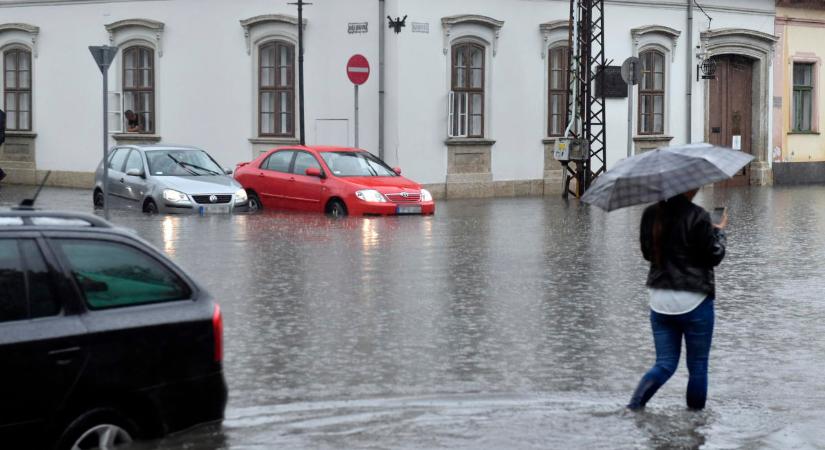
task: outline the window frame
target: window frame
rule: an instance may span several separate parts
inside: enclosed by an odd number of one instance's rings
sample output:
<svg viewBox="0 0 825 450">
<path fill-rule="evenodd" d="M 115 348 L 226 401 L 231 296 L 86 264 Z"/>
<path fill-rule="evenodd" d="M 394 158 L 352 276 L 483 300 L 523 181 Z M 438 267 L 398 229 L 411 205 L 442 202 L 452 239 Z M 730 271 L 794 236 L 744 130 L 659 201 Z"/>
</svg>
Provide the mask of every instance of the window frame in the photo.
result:
<svg viewBox="0 0 825 450">
<path fill-rule="evenodd" d="M 474 41 L 458 41 L 451 46 L 451 68 L 450 83 L 451 89 L 450 100 L 450 110 L 454 112 L 449 116 L 449 133 L 450 137 L 467 138 L 484 138 L 486 130 L 486 116 L 485 111 L 486 107 L 487 55 L 487 46 Z M 455 110 L 455 99 L 460 98 L 462 94 L 466 96 L 466 134 L 454 133 L 456 121 L 460 121 L 461 114 Z M 481 74 L 480 87 L 472 87 L 472 49 L 481 51 Z M 461 67 L 464 71 L 463 87 L 458 86 L 458 57 L 462 52 L 465 57 L 465 64 Z M 472 134 L 472 120 L 474 116 L 480 116 L 480 129 L 478 134 Z M 481 96 L 480 112 L 476 113 L 473 108 L 473 103 L 471 99 L 475 95 Z"/>
<path fill-rule="evenodd" d="M 296 98 L 295 94 L 296 88 L 296 46 L 291 42 L 281 39 L 267 41 L 259 45 L 257 49 L 257 107 L 258 137 L 294 138 L 296 133 Z M 288 131 L 282 133 L 278 132 L 268 133 L 263 133 L 263 100 L 266 93 L 272 94 L 275 99 L 273 111 L 269 114 L 273 116 L 273 130 L 279 129 L 280 115 L 287 114 Z M 265 66 L 274 70 L 275 74 L 272 86 L 263 86 L 263 74 L 264 68 L 262 54 L 269 47 L 274 47 L 275 60 L 272 66 Z M 279 56 L 279 50 L 285 47 L 289 50 L 289 65 L 287 65 L 287 72 L 288 86 L 279 86 L 280 75 Z M 288 99 L 289 111 L 280 111 L 280 103 L 277 99 L 281 93 L 288 93 Z"/>
<path fill-rule="evenodd" d="M 791 116 L 791 133 L 813 133 L 817 130 L 815 122 L 816 94 L 816 63 L 811 61 L 794 60 L 791 66 L 791 108 L 790 112 Z M 809 109 L 806 111 L 801 111 L 803 115 L 801 120 L 804 124 L 804 113 L 808 112 L 808 123 L 809 125 L 807 129 L 802 129 L 797 121 L 797 102 L 795 101 L 797 92 L 802 94 L 806 93 L 810 96 Z M 796 65 L 805 66 L 810 70 L 810 75 L 811 85 L 796 85 L 795 74 Z M 804 110 L 804 101 L 800 107 Z"/>
<path fill-rule="evenodd" d="M 271 172 L 280 173 L 291 174 L 296 155 L 299 150 L 293 149 L 280 149 L 271 153 L 264 159 L 258 169 L 265 170 Z M 268 168 L 268 164 L 271 158 L 277 154 L 282 153 L 286 153 L 288 152 L 293 154 L 290 158 L 286 172 Z"/>
<path fill-rule="evenodd" d="M 23 270 L 23 281 L 25 292 L 26 317 L 17 319 L 0 321 L 0 327 L 18 323 L 59 318 L 71 313 L 73 306 L 62 290 L 59 279 L 60 273 L 41 236 L 32 232 L 14 232 L 6 233 L 0 237 L 0 241 L 13 241 L 17 250 L 20 264 Z M 40 257 L 46 270 L 53 299 L 58 309 L 54 314 L 32 317 L 32 293 L 30 287 L 30 280 L 32 264 L 22 245 L 22 241 L 29 241 Z"/>
<path fill-rule="evenodd" d="M 6 122 L 6 131 L 12 131 L 31 132 L 33 119 L 34 115 L 32 111 L 33 99 L 33 53 L 29 48 L 14 47 L 7 48 L 3 52 L 3 109 L 7 115 Z M 20 54 L 26 54 L 29 61 L 28 70 L 23 72 L 28 72 L 28 88 L 20 88 Z M 6 59 L 8 54 L 16 54 L 15 62 L 16 68 L 11 71 L 6 66 Z M 28 128 L 20 128 L 20 112 L 28 112 Z M 10 111 L 6 100 L 9 94 L 12 94 L 15 98 L 16 109 Z M 8 76 L 9 72 L 14 72 L 16 79 L 16 87 L 12 88 L 8 87 Z M 28 94 L 27 110 L 21 110 L 20 96 Z M 9 128 L 9 116 L 14 116 L 15 128 Z"/>
<path fill-rule="evenodd" d="M 665 52 L 654 48 L 647 48 L 638 53 L 640 58 L 642 67 L 642 80 L 639 84 L 637 99 L 637 123 L 636 130 L 639 135 L 649 136 L 664 135 L 665 131 L 667 100 L 667 58 Z M 661 126 L 661 130 L 655 130 L 655 117 L 657 113 L 655 111 L 655 99 L 660 96 L 662 99 Z M 661 89 L 655 89 L 655 80 L 656 76 L 655 65 L 657 57 L 661 58 L 662 66 L 662 85 Z M 648 113 L 643 115 L 643 103 L 647 106 Z M 645 70 L 645 58 L 649 58 L 648 64 L 649 70 Z M 643 125 L 648 125 L 648 131 L 643 131 Z M 648 80 L 647 86 L 643 85 L 645 80 Z"/>
<path fill-rule="evenodd" d="M 123 48 L 121 52 L 121 91 L 123 128 L 123 132 L 129 134 L 154 134 L 156 126 L 156 104 L 155 49 L 149 46 L 141 43 L 136 43 Z M 125 115 L 126 110 L 125 105 L 127 100 L 127 96 L 136 95 L 138 100 L 137 104 L 140 103 L 141 94 L 149 93 L 149 106 L 141 105 L 144 109 L 139 109 L 135 105 L 129 109 L 140 117 L 146 112 L 149 116 L 149 120 L 144 119 L 143 131 L 128 131 L 128 126 L 127 119 Z M 149 70 L 149 86 L 143 86 L 127 87 L 127 70 L 131 70 L 137 75 L 143 70 Z M 150 64 L 149 69 L 145 69 L 140 66 L 141 57 L 141 51 L 148 51 Z M 137 64 L 131 69 L 127 69 L 127 58 L 133 52 L 137 52 Z M 137 76 L 133 78 L 138 85 L 140 77 Z"/>
<path fill-rule="evenodd" d="M 319 170 L 323 171 L 323 167 L 314 154 L 310 152 L 303 150 L 296 150 L 292 159 L 290 166 L 290 173 L 296 175 L 307 176 L 305 172 L 303 173 L 297 173 L 295 170 L 296 163 L 298 162 L 298 158 L 300 154 L 305 154 L 311 157 L 315 162 Z"/>
<path fill-rule="evenodd" d="M 60 264 L 62 274 L 71 286 L 82 311 L 89 313 L 107 313 L 114 310 L 164 306 L 182 302 L 197 301 L 201 294 L 197 284 L 182 270 L 154 249 L 128 238 L 115 235 L 106 235 L 77 232 L 67 232 L 69 233 L 51 234 L 47 236 L 49 249 L 53 252 Z M 73 268 L 59 241 L 82 241 L 120 245 L 124 246 L 141 254 L 159 265 L 177 277 L 185 285 L 188 292 L 188 297 L 181 299 L 149 302 L 103 308 L 93 308 L 88 302 L 84 291 L 73 274 Z"/>
<path fill-rule="evenodd" d="M 548 65 L 548 82 L 547 86 L 548 90 L 547 105 L 547 137 L 563 137 L 565 129 L 568 123 L 568 112 L 570 93 L 569 70 L 570 47 L 566 44 L 549 47 L 547 51 Z M 554 95 L 560 95 L 563 102 L 564 109 L 559 116 L 561 120 L 559 127 L 559 133 L 553 133 L 553 126 L 554 124 L 552 108 L 552 100 Z M 563 89 L 553 89 L 553 71 L 561 71 Z M 561 63 L 562 65 L 560 69 L 553 69 L 553 59 L 554 53 L 560 53 L 562 58 Z"/>
</svg>

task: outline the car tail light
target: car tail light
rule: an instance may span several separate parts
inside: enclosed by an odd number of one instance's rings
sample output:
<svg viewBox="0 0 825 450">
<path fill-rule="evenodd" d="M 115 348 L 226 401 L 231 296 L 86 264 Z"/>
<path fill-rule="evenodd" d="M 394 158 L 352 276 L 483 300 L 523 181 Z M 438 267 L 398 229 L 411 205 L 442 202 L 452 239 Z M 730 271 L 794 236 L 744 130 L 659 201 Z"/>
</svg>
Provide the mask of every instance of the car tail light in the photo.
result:
<svg viewBox="0 0 825 450">
<path fill-rule="evenodd" d="M 215 362 L 221 362 L 223 358 L 223 324 L 221 311 L 219 305 L 215 303 L 214 311 L 212 319 L 214 339 L 214 358 Z"/>
</svg>

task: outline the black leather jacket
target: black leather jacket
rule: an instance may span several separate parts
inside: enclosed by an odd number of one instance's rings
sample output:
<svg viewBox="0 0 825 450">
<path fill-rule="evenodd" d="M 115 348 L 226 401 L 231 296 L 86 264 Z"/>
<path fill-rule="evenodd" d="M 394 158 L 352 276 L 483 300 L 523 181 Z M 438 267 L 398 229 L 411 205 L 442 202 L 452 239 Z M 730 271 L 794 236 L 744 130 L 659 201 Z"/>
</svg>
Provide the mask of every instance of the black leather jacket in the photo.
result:
<svg viewBox="0 0 825 450">
<path fill-rule="evenodd" d="M 646 285 L 654 288 L 697 292 L 715 296 L 715 285 L 714 268 L 724 259 L 726 246 L 726 237 L 723 231 L 713 226 L 708 212 L 682 195 L 677 195 L 669 200 L 647 207 L 642 217 L 640 232 L 641 249 L 645 259 L 651 262 Z M 662 221 L 662 244 L 661 254 L 657 257 L 653 244 L 654 225 L 658 214 Z"/>
</svg>

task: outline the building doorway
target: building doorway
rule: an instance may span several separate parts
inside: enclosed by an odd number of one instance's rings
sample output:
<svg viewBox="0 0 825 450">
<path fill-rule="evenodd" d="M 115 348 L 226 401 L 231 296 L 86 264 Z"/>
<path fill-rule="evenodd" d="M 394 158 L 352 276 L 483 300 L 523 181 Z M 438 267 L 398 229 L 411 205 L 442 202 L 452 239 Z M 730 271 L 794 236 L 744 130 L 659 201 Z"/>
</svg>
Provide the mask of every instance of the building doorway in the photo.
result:
<svg viewBox="0 0 825 450">
<path fill-rule="evenodd" d="M 709 81 L 709 143 L 720 146 L 737 149 L 749 154 L 753 154 L 753 71 L 754 61 L 747 57 L 736 55 L 720 55 L 713 58 L 717 65 L 715 78 Z M 747 166 L 731 179 L 717 184 L 724 187 L 731 186 L 745 186 L 749 184 L 750 174 L 750 168 Z"/>
</svg>

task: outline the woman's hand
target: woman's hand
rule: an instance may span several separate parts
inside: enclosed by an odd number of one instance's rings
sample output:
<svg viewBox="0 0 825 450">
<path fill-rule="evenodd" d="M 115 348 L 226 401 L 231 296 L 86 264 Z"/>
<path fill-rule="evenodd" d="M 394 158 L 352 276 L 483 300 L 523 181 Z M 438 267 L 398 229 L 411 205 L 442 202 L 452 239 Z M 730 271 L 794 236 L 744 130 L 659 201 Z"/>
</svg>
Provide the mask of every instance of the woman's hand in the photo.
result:
<svg viewBox="0 0 825 450">
<path fill-rule="evenodd" d="M 714 227 L 723 230 L 725 229 L 728 223 L 728 219 L 727 208 L 723 213 L 721 221 L 717 224 L 713 224 Z"/>
</svg>

